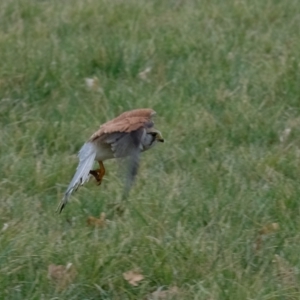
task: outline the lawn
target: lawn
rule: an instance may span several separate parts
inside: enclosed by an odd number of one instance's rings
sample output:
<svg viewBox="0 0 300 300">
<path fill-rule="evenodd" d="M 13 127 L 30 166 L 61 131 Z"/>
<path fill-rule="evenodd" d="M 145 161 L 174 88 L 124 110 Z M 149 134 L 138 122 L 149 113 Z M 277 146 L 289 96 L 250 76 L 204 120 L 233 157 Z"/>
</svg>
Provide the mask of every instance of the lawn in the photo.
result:
<svg viewBox="0 0 300 300">
<path fill-rule="evenodd" d="M 0 5 L 0 170 L 0 300 L 70 299 L 122 299 L 275 300 L 300 299 L 300 9 L 299 0 L 255 0 L 85 0 L 1 0 Z M 142 154 L 140 169 L 123 214 L 119 216 L 112 207 L 121 200 L 123 187 L 118 162 L 106 161 L 107 175 L 100 187 L 92 180 L 74 194 L 62 214 L 56 214 L 55 210 L 77 167 L 77 153 L 82 145 L 101 124 L 127 110 L 144 107 L 153 108 L 157 113 L 155 124 L 165 137 L 165 142 Z"/>
</svg>

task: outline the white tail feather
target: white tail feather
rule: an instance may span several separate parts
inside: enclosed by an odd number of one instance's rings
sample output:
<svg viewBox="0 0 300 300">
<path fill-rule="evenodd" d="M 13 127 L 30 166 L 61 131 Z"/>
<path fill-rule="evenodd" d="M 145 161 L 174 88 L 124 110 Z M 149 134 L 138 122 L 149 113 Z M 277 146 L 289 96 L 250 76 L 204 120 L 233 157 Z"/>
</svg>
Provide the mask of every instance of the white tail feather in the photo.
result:
<svg viewBox="0 0 300 300">
<path fill-rule="evenodd" d="M 79 164 L 78 166 L 75 174 L 67 189 L 63 198 L 57 210 L 60 213 L 64 207 L 67 203 L 70 196 L 80 185 L 82 185 L 89 180 L 89 173 L 93 166 L 94 161 L 96 156 L 96 148 L 94 144 L 89 142 L 84 144 L 82 148 L 80 150 L 78 155 L 79 159 Z"/>
</svg>

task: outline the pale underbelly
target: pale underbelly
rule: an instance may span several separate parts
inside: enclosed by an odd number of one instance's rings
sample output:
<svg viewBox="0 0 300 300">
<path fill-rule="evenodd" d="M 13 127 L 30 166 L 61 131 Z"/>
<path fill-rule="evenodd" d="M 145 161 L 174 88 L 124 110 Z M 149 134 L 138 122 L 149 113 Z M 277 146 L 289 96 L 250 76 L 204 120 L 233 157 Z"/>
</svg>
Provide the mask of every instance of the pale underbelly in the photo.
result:
<svg viewBox="0 0 300 300">
<path fill-rule="evenodd" d="M 97 149 L 96 156 L 95 160 L 99 161 L 103 161 L 105 160 L 114 158 L 114 155 L 112 151 L 110 146 L 106 147 L 98 147 Z"/>
</svg>

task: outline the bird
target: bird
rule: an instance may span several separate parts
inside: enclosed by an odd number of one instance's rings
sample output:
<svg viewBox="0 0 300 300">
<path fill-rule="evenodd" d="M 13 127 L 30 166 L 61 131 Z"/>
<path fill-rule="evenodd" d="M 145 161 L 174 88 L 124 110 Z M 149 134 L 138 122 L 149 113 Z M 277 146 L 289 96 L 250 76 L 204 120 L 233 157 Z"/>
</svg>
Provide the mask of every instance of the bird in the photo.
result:
<svg viewBox="0 0 300 300">
<path fill-rule="evenodd" d="M 125 190 L 124 195 L 128 193 L 137 174 L 139 164 L 140 154 L 156 145 L 159 142 L 163 143 L 164 139 L 160 131 L 154 128 L 153 117 L 157 114 L 152 108 L 141 108 L 124 112 L 117 117 L 101 125 L 99 129 L 95 132 L 81 148 L 78 154 L 79 162 L 75 173 L 57 209 L 59 213 L 64 209 L 72 193 L 78 189 L 78 187 L 82 185 L 89 180 L 91 175 L 95 178 L 98 185 L 100 185 L 104 176 L 106 171 L 103 162 L 108 159 L 119 158 L 128 158 L 128 171 L 126 175 Z M 99 169 L 92 170 L 95 160 L 99 165 Z"/>
</svg>

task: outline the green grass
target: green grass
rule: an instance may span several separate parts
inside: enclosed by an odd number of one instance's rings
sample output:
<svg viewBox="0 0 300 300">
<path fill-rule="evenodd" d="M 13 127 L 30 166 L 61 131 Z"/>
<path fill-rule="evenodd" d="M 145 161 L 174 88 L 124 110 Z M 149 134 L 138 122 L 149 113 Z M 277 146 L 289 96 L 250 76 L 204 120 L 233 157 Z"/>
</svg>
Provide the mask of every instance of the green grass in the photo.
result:
<svg viewBox="0 0 300 300">
<path fill-rule="evenodd" d="M 279 1 L 275 0 L 146 1 L 142 0 L 74 0 L 70 1 L 4 0 L 0 2 L 0 141 L 0 199 L 0 299 L 154 299 L 148 295 L 159 289 L 168 290 L 175 286 L 179 289 L 169 299 L 283 300 L 300 298 L 300 232 L 300 149 L 300 4 L 298 0 Z M 143 154 L 139 175 L 130 195 L 124 217 L 110 214 L 110 205 L 120 199 L 123 190 L 116 161 L 106 162 L 108 173 L 100 188 L 91 182 L 77 192 L 61 215 L 54 212 L 75 170 L 77 163 L 76 153 L 87 138 L 104 122 L 126 110 L 148 106 L 157 111 L 156 126 L 163 134 L 166 142 Z M 70 284 L 61 289 L 46 276 L 49 264 L 63 265 L 72 262 L 77 274 Z M 138 268 L 145 277 L 136 288 L 123 279 L 123 272 Z M 88 216 L 98 217 L 104 211 L 109 221 L 106 228 L 93 228 L 86 224 Z M 270 223 L 278 223 L 279 230 L 264 235 L 259 249 L 255 249 L 262 229 Z M 100 89 L 90 90 L 85 86 L 85 78 L 98 77 Z M 139 73 L 150 67 L 147 80 L 140 79 Z M 290 129 L 290 134 L 283 137 L 285 129 Z"/>
</svg>

